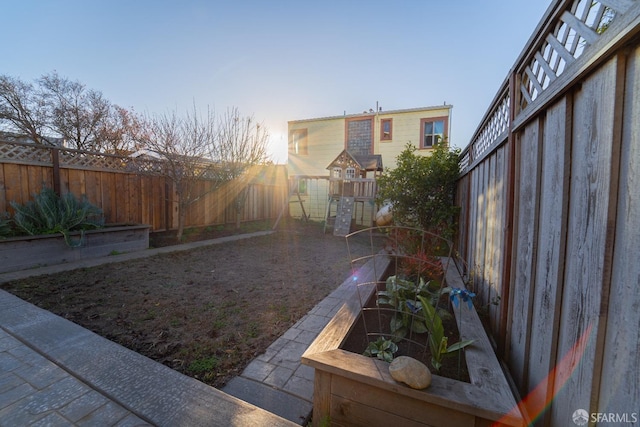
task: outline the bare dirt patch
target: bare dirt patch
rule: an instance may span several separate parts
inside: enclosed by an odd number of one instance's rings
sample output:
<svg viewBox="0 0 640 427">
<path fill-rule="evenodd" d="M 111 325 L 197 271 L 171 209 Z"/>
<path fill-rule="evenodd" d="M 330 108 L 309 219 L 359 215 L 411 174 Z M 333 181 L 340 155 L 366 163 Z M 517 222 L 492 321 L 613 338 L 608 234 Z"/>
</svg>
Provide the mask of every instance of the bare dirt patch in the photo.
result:
<svg viewBox="0 0 640 427">
<path fill-rule="evenodd" d="M 231 378 L 239 374 L 252 359 L 264 352 L 269 345 L 347 278 L 351 275 L 346 239 L 323 233 L 322 225 L 289 220 L 283 223 L 270 235 L 124 262 L 4 283 L 1 287 L 23 299 L 72 321 L 126 347 L 216 387 L 222 386 Z M 371 252 L 370 241 L 364 239 L 360 242 L 350 240 L 351 251 L 363 255 Z M 212 230 L 189 234 L 186 241 L 208 238 L 224 230 Z M 156 246 L 167 245 L 157 238 Z"/>
</svg>

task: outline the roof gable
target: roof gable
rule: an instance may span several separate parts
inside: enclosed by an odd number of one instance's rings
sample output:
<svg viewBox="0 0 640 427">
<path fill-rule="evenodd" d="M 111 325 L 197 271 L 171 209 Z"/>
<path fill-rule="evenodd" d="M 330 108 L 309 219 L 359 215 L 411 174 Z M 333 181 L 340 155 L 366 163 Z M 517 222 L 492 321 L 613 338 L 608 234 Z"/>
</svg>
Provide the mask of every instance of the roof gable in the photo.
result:
<svg viewBox="0 0 640 427">
<path fill-rule="evenodd" d="M 328 165 L 326 169 L 330 170 L 337 167 L 344 169 L 352 167 L 362 171 L 383 171 L 382 159 L 382 155 L 354 155 L 345 149 Z"/>
</svg>

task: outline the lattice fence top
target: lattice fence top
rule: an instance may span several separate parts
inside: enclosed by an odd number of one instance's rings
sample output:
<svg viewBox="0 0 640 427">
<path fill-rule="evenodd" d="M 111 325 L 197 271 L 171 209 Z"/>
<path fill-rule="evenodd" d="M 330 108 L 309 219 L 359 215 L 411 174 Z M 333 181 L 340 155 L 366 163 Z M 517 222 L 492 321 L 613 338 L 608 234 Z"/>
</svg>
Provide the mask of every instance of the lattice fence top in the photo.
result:
<svg viewBox="0 0 640 427">
<path fill-rule="evenodd" d="M 0 160 L 18 163 L 30 163 L 46 165 L 52 165 L 51 149 L 50 148 L 33 144 L 24 144 L 18 143 L 0 142 Z"/>
<path fill-rule="evenodd" d="M 617 15 L 625 12 L 633 4 L 633 0 L 604 0 L 600 1 L 586 0 L 575 0 L 569 9 L 565 10 L 560 16 L 557 23 L 546 36 L 530 61 L 520 74 L 520 91 L 522 96 L 520 104 L 522 110 L 534 101 L 556 79 L 564 72 L 566 68 L 582 55 L 585 49 L 594 43 L 602 33 L 606 30 Z"/>
<path fill-rule="evenodd" d="M 54 166 L 53 150 L 58 149 L 58 166 L 73 169 L 80 169 L 113 172 L 139 173 L 157 175 L 165 175 L 168 166 L 167 162 L 153 158 L 145 157 L 131 157 L 48 146 L 27 143 L 11 142 L 0 142 L 0 162 L 30 164 L 44 166 Z M 195 173 L 198 178 L 211 180 L 228 179 L 229 172 L 220 165 L 206 162 L 196 166 Z"/>
<path fill-rule="evenodd" d="M 635 2 L 634 0 L 574 0 L 566 9 L 549 18 L 556 25 L 550 25 L 547 34 L 537 40 L 538 45 L 527 46 L 531 53 L 518 74 L 520 96 L 516 114 L 534 103 L 537 98 L 573 63 L 600 37 L 617 17 L 627 11 Z M 511 100 L 507 91 L 493 103 L 487 118 L 463 154 L 460 163 L 461 171 L 465 171 L 476 160 L 482 157 L 498 140 L 502 140 L 510 126 L 510 110 Z"/>
<path fill-rule="evenodd" d="M 509 114 L 510 98 L 507 92 L 502 98 L 496 109 L 493 112 L 487 123 L 473 143 L 473 152 L 471 153 L 473 158 L 478 158 L 483 153 L 508 130 L 509 124 Z"/>
</svg>

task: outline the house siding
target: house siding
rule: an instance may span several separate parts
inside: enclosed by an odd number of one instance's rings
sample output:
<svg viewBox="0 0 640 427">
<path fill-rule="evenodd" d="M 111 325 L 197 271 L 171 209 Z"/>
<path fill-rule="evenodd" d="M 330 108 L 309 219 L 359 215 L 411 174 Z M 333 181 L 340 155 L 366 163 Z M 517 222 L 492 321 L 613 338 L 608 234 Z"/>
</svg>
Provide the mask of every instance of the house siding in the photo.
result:
<svg viewBox="0 0 640 427">
<path fill-rule="evenodd" d="M 396 157 L 410 144 L 417 148 L 420 146 L 421 120 L 433 118 L 445 118 L 447 123 L 446 136 L 450 135 L 451 127 L 451 105 L 378 112 L 289 121 L 288 126 L 289 138 L 293 131 L 307 129 L 307 150 L 305 155 L 289 151 L 288 170 L 289 177 L 301 176 L 314 177 L 329 177 L 330 171 L 326 168 L 347 146 L 348 133 L 347 128 L 349 123 L 368 119 L 372 119 L 372 151 L 368 154 L 381 154 L 384 170 L 396 168 Z M 307 194 L 302 195 L 306 215 L 314 219 L 323 220 L 325 215 L 328 195 L 328 186 L 321 182 L 314 182 L 310 180 L 307 185 Z M 386 119 L 391 119 L 392 127 L 392 140 L 382 140 L 381 122 Z M 290 205 L 290 214 L 295 217 L 303 214 L 296 195 Z M 353 213 L 364 218 L 370 217 L 370 211 L 378 208 L 368 203 L 361 207 L 365 214 Z M 432 149 L 419 149 L 415 152 L 420 155 L 431 155 Z M 319 192 L 310 191 L 312 188 Z"/>
<path fill-rule="evenodd" d="M 328 175 L 327 166 L 346 146 L 347 132 L 347 122 L 362 119 L 373 118 L 373 154 L 381 154 L 385 168 L 394 168 L 396 164 L 396 158 L 408 143 L 416 147 L 420 146 L 420 124 L 422 119 L 445 117 L 447 121 L 447 136 L 451 132 L 451 104 L 442 106 L 390 111 L 381 111 L 373 115 L 369 113 L 290 121 L 288 125 L 289 135 L 295 129 L 307 129 L 308 141 L 308 154 L 289 153 L 288 170 L 290 175 Z M 392 119 L 392 140 L 382 140 L 381 130 L 380 126 L 383 119 Z M 420 149 L 416 152 L 421 155 L 427 155 L 431 154 L 431 149 Z"/>
</svg>

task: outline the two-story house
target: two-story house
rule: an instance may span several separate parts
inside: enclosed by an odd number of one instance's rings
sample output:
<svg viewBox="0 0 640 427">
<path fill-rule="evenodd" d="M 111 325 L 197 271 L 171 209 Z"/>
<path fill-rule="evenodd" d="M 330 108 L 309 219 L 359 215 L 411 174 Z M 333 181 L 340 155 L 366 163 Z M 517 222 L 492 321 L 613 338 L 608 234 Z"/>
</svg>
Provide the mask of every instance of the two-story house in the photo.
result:
<svg viewBox="0 0 640 427">
<path fill-rule="evenodd" d="M 348 180 L 356 185 L 356 193 L 350 195 L 355 197 L 352 213 L 355 221 L 364 225 L 370 225 L 376 209 L 373 199 L 375 186 L 368 185 L 383 168 L 394 168 L 397 155 L 410 143 L 416 147 L 418 154 L 429 155 L 433 147 L 439 140 L 448 139 L 451 127 L 451 105 L 445 104 L 441 106 L 386 111 L 380 110 L 347 115 L 288 121 L 288 173 L 291 180 L 292 194 L 290 212 L 293 217 L 304 217 L 321 221 L 334 218 L 333 210 L 338 209 L 342 189 L 351 187 L 331 185 L 331 180 Z M 358 194 L 358 187 L 367 193 Z"/>
</svg>

